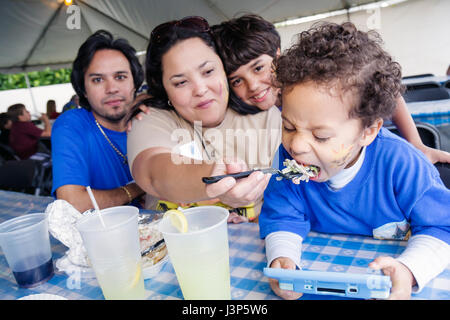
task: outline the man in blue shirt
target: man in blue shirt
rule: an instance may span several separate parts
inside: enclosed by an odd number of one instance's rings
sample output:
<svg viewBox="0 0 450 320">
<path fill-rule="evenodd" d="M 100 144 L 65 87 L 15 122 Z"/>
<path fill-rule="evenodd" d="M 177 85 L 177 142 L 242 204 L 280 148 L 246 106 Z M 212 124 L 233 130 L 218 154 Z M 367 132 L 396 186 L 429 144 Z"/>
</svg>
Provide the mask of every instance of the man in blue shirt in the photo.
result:
<svg viewBox="0 0 450 320">
<path fill-rule="evenodd" d="M 52 193 L 56 198 L 66 200 L 81 212 L 93 207 L 85 186 L 91 187 L 100 208 L 112 207 L 129 203 L 145 193 L 133 181 L 127 161 L 126 132 L 126 116 L 133 103 L 136 91 L 143 81 L 143 71 L 135 54 L 135 50 L 125 39 L 115 39 L 108 31 L 100 30 L 91 36 L 83 43 L 73 64 L 71 81 L 80 101 L 81 108 L 67 111 L 58 118 L 53 125 L 52 140 L 53 175 L 53 188 Z"/>
</svg>

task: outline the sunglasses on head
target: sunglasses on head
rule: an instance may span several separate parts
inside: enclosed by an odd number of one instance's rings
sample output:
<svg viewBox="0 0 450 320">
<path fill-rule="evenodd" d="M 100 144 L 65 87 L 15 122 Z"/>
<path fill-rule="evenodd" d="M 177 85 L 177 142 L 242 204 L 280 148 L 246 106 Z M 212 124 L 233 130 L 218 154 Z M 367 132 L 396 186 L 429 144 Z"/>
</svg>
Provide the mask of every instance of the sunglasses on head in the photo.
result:
<svg viewBox="0 0 450 320">
<path fill-rule="evenodd" d="M 154 41 L 159 42 L 164 35 L 175 27 L 180 27 L 200 32 L 209 32 L 210 28 L 207 20 L 202 17 L 198 16 L 189 16 L 179 20 L 175 20 L 171 21 L 161 24 L 154 28 L 151 34 L 151 39 Z"/>
</svg>

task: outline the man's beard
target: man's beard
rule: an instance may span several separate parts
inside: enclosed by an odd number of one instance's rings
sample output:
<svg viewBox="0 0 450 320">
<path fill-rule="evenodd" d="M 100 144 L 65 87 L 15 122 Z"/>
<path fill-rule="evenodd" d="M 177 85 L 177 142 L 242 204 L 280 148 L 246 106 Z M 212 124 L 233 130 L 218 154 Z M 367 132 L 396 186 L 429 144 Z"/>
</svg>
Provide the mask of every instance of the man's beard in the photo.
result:
<svg viewBox="0 0 450 320">
<path fill-rule="evenodd" d="M 118 123 L 122 121 L 127 114 L 127 110 L 125 108 L 122 112 L 115 114 L 98 114 L 108 121 L 112 123 Z"/>
<path fill-rule="evenodd" d="M 124 119 L 128 112 L 129 107 L 123 107 L 121 111 L 119 112 L 114 112 L 114 110 L 97 110 L 93 108 L 92 109 L 93 112 L 108 122 L 115 124 L 119 123 Z"/>
</svg>

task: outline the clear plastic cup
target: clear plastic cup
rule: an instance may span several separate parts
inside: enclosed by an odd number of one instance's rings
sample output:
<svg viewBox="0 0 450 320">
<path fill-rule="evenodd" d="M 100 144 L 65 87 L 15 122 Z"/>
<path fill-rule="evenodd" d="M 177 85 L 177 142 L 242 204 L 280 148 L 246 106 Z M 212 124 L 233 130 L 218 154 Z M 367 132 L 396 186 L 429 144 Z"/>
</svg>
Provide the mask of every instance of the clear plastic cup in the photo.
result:
<svg viewBox="0 0 450 320">
<path fill-rule="evenodd" d="M 223 300 L 231 299 L 230 288 L 229 255 L 227 224 L 228 210 L 217 206 L 203 206 L 182 210 L 188 222 L 188 232 L 180 233 L 173 227 L 169 218 L 164 218 L 159 225 L 159 229 L 162 233 L 166 243 L 169 256 L 173 266 L 180 286 L 185 299 L 192 300 L 202 299 Z"/>
<path fill-rule="evenodd" d="M 77 222 L 76 227 L 80 233 L 89 258 L 103 293 L 105 299 L 129 299 L 131 300 L 144 299 L 145 294 L 138 229 L 138 214 L 139 210 L 135 207 L 129 206 L 121 206 L 100 210 L 106 228 L 103 226 L 98 214 L 93 214 L 83 218 Z"/>
<path fill-rule="evenodd" d="M 19 287 L 30 288 L 38 285 L 49 280 L 54 274 L 54 270 L 48 228 L 48 224 L 45 213 L 36 213 L 32 214 L 28 214 L 8 220 L 0 224 L 0 246 L 2 247 L 4 254 Z"/>
</svg>

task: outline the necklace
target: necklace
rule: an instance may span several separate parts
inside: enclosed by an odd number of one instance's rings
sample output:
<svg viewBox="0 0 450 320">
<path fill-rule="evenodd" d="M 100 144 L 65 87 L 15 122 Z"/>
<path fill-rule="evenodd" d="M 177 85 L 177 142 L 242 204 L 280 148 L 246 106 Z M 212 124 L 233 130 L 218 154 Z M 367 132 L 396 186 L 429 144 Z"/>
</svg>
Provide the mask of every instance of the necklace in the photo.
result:
<svg viewBox="0 0 450 320">
<path fill-rule="evenodd" d="M 122 158 L 123 158 L 123 164 L 127 164 L 128 162 L 126 157 L 126 153 L 125 155 L 119 151 L 117 147 L 113 144 L 105 133 L 96 119 L 94 119 L 96 124 L 100 131 L 103 135 L 110 145 L 118 155 Z"/>
</svg>

